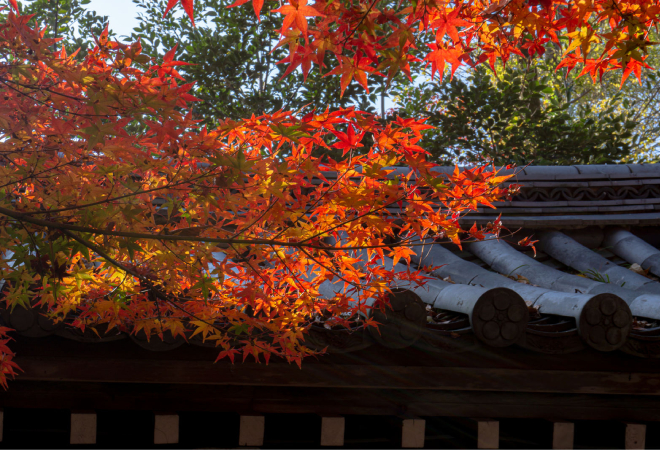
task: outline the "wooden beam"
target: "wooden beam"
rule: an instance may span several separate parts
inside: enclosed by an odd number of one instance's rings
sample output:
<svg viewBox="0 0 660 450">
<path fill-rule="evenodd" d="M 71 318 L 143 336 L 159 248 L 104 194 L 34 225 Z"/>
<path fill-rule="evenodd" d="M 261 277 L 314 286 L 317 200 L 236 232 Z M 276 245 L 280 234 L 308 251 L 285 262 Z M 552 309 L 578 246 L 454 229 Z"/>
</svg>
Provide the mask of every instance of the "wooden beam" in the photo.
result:
<svg viewBox="0 0 660 450">
<path fill-rule="evenodd" d="M 589 386 L 590 394 L 624 394 L 658 396 L 660 392 L 656 387 L 660 382 L 660 370 L 653 372 L 629 372 L 484 368 L 440 367 L 383 365 L 319 364 L 313 362 L 305 363 L 301 370 L 295 365 L 272 363 L 267 366 L 248 363 L 234 366 L 230 364 L 210 364 L 206 361 L 188 361 L 184 363 L 188 371 L 175 370 L 179 361 L 139 359 L 96 359 L 92 365 L 88 359 L 73 357 L 26 357 L 20 359 L 19 363 L 25 372 L 21 376 L 22 380 L 44 381 L 152 383 L 186 383 L 210 385 L 281 386 L 294 387 L 388 389 L 413 388 L 418 389 L 525 392 L 555 392 L 581 394 L 585 392 L 584 386 Z"/>
<path fill-rule="evenodd" d="M 165 444 L 179 444 L 179 416 L 175 414 L 155 414 L 154 439 L 154 444 L 158 445 Z"/>
<path fill-rule="evenodd" d="M 358 390 L 335 388 L 322 389 L 305 387 L 284 389 L 280 387 L 191 385 L 179 384 L 142 384 L 66 382 L 33 382 L 16 379 L 7 391 L 0 390 L 0 405 L 5 408 L 45 408 L 79 410 L 85 409 L 167 411 L 176 403 L 178 411 L 240 412 L 245 415 L 257 415 L 271 413 L 315 414 L 320 416 L 355 415 L 384 415 L 414 417 L 474 417 L 529 418 L 551 420 L 561 418 L 566 421 L 597 420 L 644 423 L 648 421 L 660 421 L 660 404 L 655 396 L 534 393 L 451 391 L 416 389 L 366 389 Z"/>
<path fill-rule="evenodd" d="M 626 424 L 625 439 L 625 449 L 644 449 L 645 447 L 646 425 L 643 424 L 629 423 Z"/>
<path fill-rule="evenodd" d="M 96 444 L 97 426 L 97 415 L 93 412 L 71 412 L 71 421 L 70 444 L 74 445 L 79 444 L 86 444 L 84 445 Z"/>
<path fill-rule="evenodd" d="M 499 421 L 489 420 L 478 420 L 478 431 L 477 448 L 482 449 L 499 449 Z"/>
<path fill-rule="evenodd" d="M 339 417 L 322 417 L 321 438 L 320 446 L 326 446 L 340 447 L 344 446 L 345 418 L 337 416 Z"/>
<path fill-rule="evenodd" d="M 242 415 L 240 418 L 239 446 L 260 447 L 262 446 L 264 441 L 265 421 L 265 416 L 246 416 Z"/>
<path fill-rule="evenodd" d="M 556 421 L 553 425 L 553 449 L 573 449 L 574 443 L 574 423 L 570 422 Z"/>
<path fill-rule="evenodd" d="M 425 420 L 421 419 L 406 419 L 402 421 L 402 448 L 424 448 L 425 440 Z"/>
</svg>

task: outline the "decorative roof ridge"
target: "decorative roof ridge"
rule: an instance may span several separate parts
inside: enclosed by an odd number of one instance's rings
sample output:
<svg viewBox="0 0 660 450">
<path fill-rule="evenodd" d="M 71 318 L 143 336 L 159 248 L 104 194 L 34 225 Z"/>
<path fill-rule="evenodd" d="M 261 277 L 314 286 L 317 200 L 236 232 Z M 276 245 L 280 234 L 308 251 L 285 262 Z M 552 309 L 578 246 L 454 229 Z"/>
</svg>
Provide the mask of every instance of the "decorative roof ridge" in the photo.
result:
<svg viewBox="0 0 660 450">
<path fill-rule="evenodd" d="M 538 165 L 510 168 L 506 166 L 493 166 L 503 175 L 511 174 L 515 176 L 512 181 L 522 181 L 585 180 L 600 180 L 646 178 L 660 178 L 660 163 L 650 164 L 617 164 L 546 166 Z M 387 170 L 392 170 L 391 177 L 406 175 L 411 171 L 408 167 L 388 167 Z M 439 174 L 452 174 L 457 166 L 437 166 L 432 170 Z M 472 165 L 458 166 L 459 171 L 469 170 L 480 166 Z M 322 174 L 327 178 L 332 179 L 336 177 L 334 172 L 327 171 Z"/>
</svg>

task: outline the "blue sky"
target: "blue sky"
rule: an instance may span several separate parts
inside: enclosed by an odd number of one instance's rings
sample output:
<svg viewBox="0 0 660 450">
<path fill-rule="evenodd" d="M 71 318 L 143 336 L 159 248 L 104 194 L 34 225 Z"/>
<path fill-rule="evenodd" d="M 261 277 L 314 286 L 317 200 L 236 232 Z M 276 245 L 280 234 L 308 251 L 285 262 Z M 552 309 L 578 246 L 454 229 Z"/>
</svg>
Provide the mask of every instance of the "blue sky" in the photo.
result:
<svg viewBox="0 0 660 450">
<path fill-rule="evenodd" d="M 131 0 L 91 0 L 91 4 L 86 7 L 95 11 L 100 15 L 104 15 L 109 17 L 110 27 L 116 33 L 121 36 L 124 35 L 130 36 L 132 30 L 138 23 L 136 19 L 138 8 Z"/>
</svg>

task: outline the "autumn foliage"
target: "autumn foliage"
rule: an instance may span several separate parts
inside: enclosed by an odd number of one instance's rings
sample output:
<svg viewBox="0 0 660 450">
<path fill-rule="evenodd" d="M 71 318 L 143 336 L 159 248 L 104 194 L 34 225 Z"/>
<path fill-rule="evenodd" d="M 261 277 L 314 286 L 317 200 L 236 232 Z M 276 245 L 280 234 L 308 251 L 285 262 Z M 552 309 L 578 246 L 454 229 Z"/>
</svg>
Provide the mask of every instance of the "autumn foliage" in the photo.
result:
<svg viewBox="0 0 660 450">
<path fill-rule="evenodd" d="M 508 192 L 497 187 L 504 179 L 485 169 L 456 173 L 449 179 L 438 178 L 419 144 L 423 121 L 401 120 L 385 125 L 371 115 L 352 109 L 308 112 L 302 115 L 282 111 L 236 122 L 225 121 L 216 129 L 198 128 L 187 106 L 196 99 L 186 93 L 192 87 L 179 78 L 173 48 L 161 64 L 140 70 L 134 63 L 148 63 L 138 43 L 127 45 L 109 41 L 105 32 L 98 38 L 96 47 L 81 59 L 53 49 L 55 42 L 14 9 L 0 26 L 2 104 L 0 110 L 1 143 L 0 251 L 5 255 L 0 264 L 6 308 L 44 306 L 50 318 L 81 329 L 93 328 L 98 333 L 115 330 L 160 338 L 165 335 L 216 342 L 220 358 L 278 356 L 296 363 L 315 352 L 304 346 L 304 332 L 315 319 L 338 326 L 357 319 L 370 323 L 364 301 L 369 297 L 382 299 L 396 273 L 383 271 L 377 260 L 384 255 L 409 260 L 406 238 L 433 233 L 459 242 L 458 216 L 480 203 L 487 204 Z M 347 247 L 369 248 L 370 260 L 365 269 L 344 248 L 331 246 L 323 239 L 341 231 L 348 233 Z M 332 298 L 321 298 L 318 285 L 328 280 L 349 288 Z M 313 150 L 323 147 L 339 148 L 346 157 L 341 161 L 316 158 Z M 3 372 L 11 375 L 12 365 L 9 350 L 4 348 Z M 411 170 L 397 174 L 391 167 L 403 165 Z M 358 147 L 368 147 L 366 154 L 353 155 Z M 349 302 L 351 288 L 360 302 Z"/>
<path fill-rule="evenodd" d="M 280 62 L 288 65 L 287 74 L 300 66 L 306 75 L 314 64 L 321 70 L 331 69 L 330 74 L 342 75 L 342 92 L 353 78 L 367 89 L 367 74 L 383 75 L 390 79 L 401 70 L 410 77 L 410 62 L 421 61 L 432 66 L 432 73 L 442 77 L 448 63 L 451 67 L 452 76 L 460 65 L 474 66 L 486 61 L 495 70 L 497 60 L 506 63 L 512 55 L 542 55 L 547 45 L 555 45 L 563 49 L 563 59 L 559 66 L 573 69 L 579 65 L 583 75 L 588 74 L 595 80 L 608 71 L 623 69 L 622 84 L 632 72 L 640 81 L 642 67 L 649 67 L 644 61 L 648 47 L 656 44 L 649 39 L 649 29 L 657 25 L 660 3 L 656 0 L 463 0 L 456 1 L 440 0 L 391 1 L 387 0 L 329 1 L 287 0 L 287 4 L 273 11 L 283 15 L 280 44 L 289 46 L 289 55 Z M 265 0 L 251 0 L 258 17 Z M 191 14 L 194 0 L 180 0 L 185 9 Z M 334 54 L 333 67 L 326 67 L 325 53 Z M 230 6 L 243 5 L 250 0 L 238 0 Z M 169 0 L 168 9 L 178 4 L 179 0 Z"/>
<path fill-rule="evenodd" d="M 450 177 L 439 177 L 424 152 L 420 132 L 427 127 L 423 120 L 401 119 L 388 123 L 358 110 L 279 112 L 237 121 L 223 121 L 217 129 L 200 128 L 191 113 L 191 86 L 177 73 L 176 49 L 169 50 L 160 66 L 142 54 L 139 42 L 124 44 L 110 41 L 105 31 L 87 55 L 68 55 L 11 1 L 0 29 L 0 235 L 2 300 L 8 309 L 41 306 L 50 319 L 99 333 L 122 331 L 157 339 L 170 336 L 209 341 L 218 346 L 218 358 L 268 360 L 273 355 L 298 364 L 314 351 L 304 346 L 304 333 L 319 319 L 332 326 L 373 325 L 365 300 L 375 297 L 377 307 L 386 307 L 388 288 L 397 277 L 424 282 L 417 272 L 399 273 L 382 269 L 383 255 L 406 262 L 414 248 L 407 245 L 411 239 L 431 235 L 458 243 L 462 237 L 482 238 L 485 230 L 474 227 L 462 232 L 457 221 L 463 214 L 511 194 L 499 185 L 506 179 L 489 167 L 454 172 Z M 343 90 L 352 78 L 366 86 L 367 73 L 408 71 L 413 48 L 429 48 L 426 58 L 441 75 L 446 65 L 476 64 L 523 51 L 542 53 L 542 45 L 564 31 L 571 41 L 563 65 L 583 62 L 591 75 L 625 67 L 624 76 L 642 66 L 645 29 L 655 20 L 657 7 L 649 1 L 571 3 L 527 0 L 444 2 L 433 0 L 400 3 L 394 9 L 371 2 L 322 1 L 311 5 L 293 0 L 276 11 L 283 15 L 282 44 L 289 46 L 288 69 L 322 67 L 326 51 L 337 55 L 337 65 L 327 74 L 341 76 Z M 0 384 L 16 369 L 6 338 L 1 338 Z M 596 59 L 586 59 L 589 39 L 606 40 L 606 51 Z M 319 148 L 341 149 L 342 160 L 316 157 Z M 338 293 L 330 298 L 319 295 L 320 285 L 334 282 Z M 350 249 L 368 249 L 368 262 L 361 264 L 351 255 Z M 605 18 L 613 31 L 608 34 L 594 31 Z M 263 0 L 253 0 L 258 16 Z M 489 231 L 499 232 L 500 222 L 490 225 Z M 193 0 L 181 0 L 190 13 Z M 334 244 L 328 238 L 344 237 Z"/>
</svg>

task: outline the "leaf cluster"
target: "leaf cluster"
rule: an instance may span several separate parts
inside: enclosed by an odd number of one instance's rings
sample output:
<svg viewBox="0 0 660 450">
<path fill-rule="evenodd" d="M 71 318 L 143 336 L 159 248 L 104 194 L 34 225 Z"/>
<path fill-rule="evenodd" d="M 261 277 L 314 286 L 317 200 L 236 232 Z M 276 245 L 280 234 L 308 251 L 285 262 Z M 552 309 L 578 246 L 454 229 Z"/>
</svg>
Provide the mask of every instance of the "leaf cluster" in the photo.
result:
<svg viewBox="0 0 660 450">
<path fill-rule="evenodd" d="M 440 177 L 419 144 L 427 125 L 421 120 L 401 118 L 385 124 L 371 113 L 349 108 L 305 112 L 279 111 L 236 120 L 219 120 L 217 127 L 205 126 L 193 117 L 192 106 L 199 101 L 180 72 L 191 64 L 177 59 L 175 46 L 155 65 L 139 44 L 111 41 L 107 28 L 94 38 L 95 45 L 83 56 L 52 50 L 58 42 L 14 6 L 0 24 L 0 136 L 0 277 L 4 282 L 1 300 L 7 309 L 40 307 L 47 318 L 77 329 L 140 334 L 148 339 L 181 338 L 214 342 L 220 358 L 250 357 L 267 362 L 272 355 L 299 365 L 305 357 L 318 353 L 305 345 L 305 334 L 317 317 L 325 317 L 335 326 L 350 326 L 359 316 L 364 324 L 373 325 L 368 305 L 384 301 L 399 278 L 423 283 L 420 273 L 383 270 L 385 259 L 410 261 L 409 242 L 433 233 L 459 244 L 463 233 L 458 221 L 463 214 L 508 196 L 512 189 L 500 186 L 507 178 L 486 167 Z M 0 329 L 0 384 L 14 373 L 10 352 L 3 347 L 4 335 Z M 337 159 L 315 156 L 323 149 L 338 153 Z M 486 232 L 475 227 L 467 233 L 476 237 Z M 408 166 L 403 172 L 391 166 Z"/>
<path fill-rule="evenodd" d="M 46 37 L 53 38 L 63 38 L 62 42 L 56 45 L 65 45 L 68 52 L 71 53 L 80 48 L 83 54 L 94 45 L 91 37 L 100 35 L 108 21 L 108 17 L 99 15 L 88 7 L 92 0 L 22 0 L 21 4 L 23 13 L 29 15 L 34 15 L 33 19 L 43 27 L 47 27 L 46 32 Z M 110 32 L 108 36 L 112 37 L 114 33 Z"/>
</svg>

